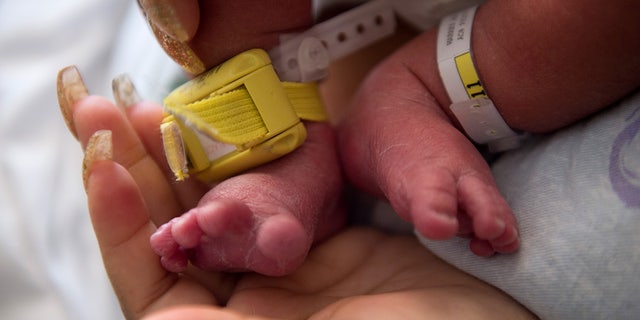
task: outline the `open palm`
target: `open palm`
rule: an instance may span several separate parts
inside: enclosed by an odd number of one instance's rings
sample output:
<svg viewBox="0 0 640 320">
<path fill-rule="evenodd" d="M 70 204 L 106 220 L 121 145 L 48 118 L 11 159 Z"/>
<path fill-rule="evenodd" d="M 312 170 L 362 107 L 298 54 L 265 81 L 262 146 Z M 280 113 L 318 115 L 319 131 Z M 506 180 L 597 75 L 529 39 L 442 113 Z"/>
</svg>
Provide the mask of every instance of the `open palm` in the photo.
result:
<svg viewBox="0 0 640 320">
<path fill-rule="evenodd" d="M 511 319 L 530 316 L 524 308 L 498 290 L 452 267 L 429 253 L 412 237 L 387 235 L 373 229 L 349 229 L 314 247 L 301 268 L 286 277 L 268 277 L 250 273 L 225 273 L 205 272 L 192 268 L 182 274 L 171 273 L 162 268 L 158 256 L 150 249 L 149 238 L 156 227 L 194 205 L 207 187 L 193 181 L 182 184 L 173 183 L 171 174 L 164 163 L 158 126 L 163 114 L 160 107 L 154 104 L 136 102 L 122 110 L 102 97 L 88 96 L 74 103 L 72 109 L 72 128 L 86 149 L 84 175 L 91 217 L 106 269 L 126 317 L 134 319 L 146 316 L 157 319 L 180 317 L 192 319 L 217 317 L 222 314 L 231 319 L 256 317 L 301 319 L 384 318 L 424 319 L 427 314 L 434 317 L 453 316 L 496 319 L 496 315 Z"/>
<path fill-rule="evenodd" d="M 250 273 L 242 274 L 205 273 L 194 269 L 182 275 L 169 273 L 163 269 L 148 243 L 148 237 L 152 231 L 141 195 L 136 189 L 135 182 L 124 168 L 111 161 L 96 161 L 91 167 L 88 190 L 91 213 L 106 267 L 127 318 L 138 318 L 151 312 L 179 305 L 195 305 L 199 306 L 164 311 L 153 316 L 159 318 L 190 314 L 189 319 L 206 318 L 222 313 L 241 318 L 251 315 L 272 318 L 304 319 L 316 317 L 320 319 L 360 318 L 367 319 L 382 318 L 424 319 L 425 314 L 436 317 L 451 316 L 471 316 L 479 318 L 495 318 L 497 309 L 506 318 L 512 319 L 519 315 L 523 316 L 527 313 L 512 300 L 495 289 L 453 268 L 435 257 L 418 244 L 413 237 L 390 236 L 371 229 L 350 229 L 317 246 L 300 269 L 289 276 L 273 278 Z"/>
</svg>

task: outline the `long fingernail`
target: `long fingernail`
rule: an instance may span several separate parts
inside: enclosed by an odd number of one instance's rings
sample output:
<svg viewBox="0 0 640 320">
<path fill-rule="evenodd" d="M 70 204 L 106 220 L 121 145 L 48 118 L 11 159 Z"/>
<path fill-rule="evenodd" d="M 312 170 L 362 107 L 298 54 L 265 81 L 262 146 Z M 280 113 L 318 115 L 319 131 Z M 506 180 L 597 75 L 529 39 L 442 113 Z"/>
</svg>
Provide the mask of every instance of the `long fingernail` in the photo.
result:
<svg viewBox="0 0 640 320">
<path fill-rule="evenodd" d="M 83 162 L 83 173 L 82 171 L 83 183 L 86 189 L 87 187 L 88 179 L 91 166 L 95 161 L 104 160 L 111 160 L 113 157 L 113 151 L 112 132 L 109 130 L 98 130 L 90 138 L 86 146 Z"/>
<path fill-rule="evenodd" d="M 158 40 L 160 44 L 168 55 L 185 70 L 190 73 L 196 75 L 205 71 L 205 67 L 202 61 L 188 45 L 187 43 L 181 42 L 174 39 L 169 36 L 153 25 L 151 25 L 151 29 Z"/>
<path fill-rule="evenodd" d="M 73 120 L 73 108 L 75 103 L 81 99 L 89 95 L 88 91 L 76 66 L 68 66 L 59 71 L 57 78 L 57 95 L 60 109 L 66 124 L 70 132 L 77 138 L 77 134 Z"/>
<path fill-rule="evenodd" d="M 184 28 L 180 23 L 173 8 L 166 3 L 166 0 L 138 0 L 138 4 L 145 16 L 152 31 L 160 44 L 168 55 L 186 71 L 194 75 L 199 74 L 205 71 L 205 67 L 203 62 L 187 44 L 188 36 Z"/>
<path fill-rule="evenodd" d="M 112 89 L 114 98 L 117 106 L 124 110 L 141 101 L 141 99 L 130 77 L 126 74 L 122 74 L 112 80 Z"/>
<path fill-rule="evenodd" d="M 156 26 L 166 34 L 177 41 L 184 42 L 189 41 L 189 36 L 186 30 L 179 20 L 175 10 L 166 0 L 142 0 L 137 2 L 143 11 L 150 23 Z"/>
<path fill-rule="evenodd" d="M 186 154 L 179 126 L 175 121 L 172 121 L 161 124 L 161 129 L 163 144 L 168 164 L 174 175 L 178 181 L 182 181 L 188 177 L 188 171 Z"/>
</svg>

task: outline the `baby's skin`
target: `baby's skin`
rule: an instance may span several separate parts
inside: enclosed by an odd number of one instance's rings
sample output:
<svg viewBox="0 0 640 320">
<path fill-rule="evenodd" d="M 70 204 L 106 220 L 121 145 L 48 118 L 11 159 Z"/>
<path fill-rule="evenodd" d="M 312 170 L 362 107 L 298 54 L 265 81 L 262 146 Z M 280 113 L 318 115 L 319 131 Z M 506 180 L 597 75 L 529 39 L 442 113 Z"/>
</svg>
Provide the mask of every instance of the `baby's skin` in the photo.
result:
<svg viewBox="0 0 640 320">
<path fill-rule="evenodd" d="M 419 234 L 432 239 L 444 239 L 459 235 L 469 237 L 471 250 L 479 256 L 514 252 L 520 243 L 513 213 L 499 192 L 486 162 L 462 131 L 448 108 L 450 101 L 440 79 L 436 61 L 436 30 L 429 30 L 397 50 L 375 68 L 361 84 L 346 113 L 338 122 L 338 147 L 343 169 L 350 182 L 389 201 L 399 215 L 412 223 Z M 604 6 L 577 0 L 549 2 L 494 1 L 488 0 L 476 12 L 471 43 L 476 68 L 486 90 L 508 125 L 517 130 L 543 133 L 561 128 L 596 112 L 637 88 L 640 62 L 636 53 L 638 46 L 637 4 L 626 2 L 616 6 Z M 310 124 L 309 141 L 297 152 L 281 160 L 216 185 L 193 210 L 160 229 L 152 241 L 167 267 L 185 266 L 187 257 L 203 268 L 288 272 L 314 241 L 322 239 L 335 224 L 327 225 L 322 213 L 336 201 L 340 183 L 338 168 L 315 157 L 332 158 L 335 153 L 326 124 L 313 124 L 324 126 L 319 135 Z M 264 23 L 265 11 L 253 19 L 244 12 L 217 12 L 215 22 L 241 16 L 244 23 L 256 27 L 243 35 L 245 49 L 275 45 L 274 34 L 302 27 L 301 20 L 279 20 L 278 27 L 270 27 L 273 22 Z M 200 33 L 190 44 L 209 68 L 214 51 L 206 35 Z M 264 8 L 275 18 L 292 8 L 276 4 L 275 0 Z M 298 19 L 309 9 L 304 2 L 296 2 Z M 220 241 L 220 225 L 240 233 L 227 232 Z M 207 20 L 205 31 L 215 30 L 211 20 Z M 278 197 L 265 197 L 263 189 Z M 317 162 L 329 167 L 313 167 Z"/>
<path fill-rule="evenodd" d="M 170 271 L 179 272 L 186 270 L 188 260 L 200 269 L 223 271 L 253 271 L 268 275 L 277 276 L 287 274 L 295 270 L 303 261 L 312 244 L 327 237 L 337 231 L 344 225 L 345 215 L 339 206 L 342 183 L 333 132 L 326 123 L 307 123 L 308 138 L 301 147 L 285 157 L 223 181 L 213 186 L 202 198 L 196 207 L 160 226 L 151 239 L 151 244 L 156 253 L 162 256 L 162 265 Z"/>
<path fill-rule="evenodd" d="M 470 236 L 472 252 L 482 256 L 516 251 L 519 243 L 516 222 L 509 207 L 498 191 L 488 166 L 476 149 L 453 123 L 430 93 L 426 83 L 419 75 L 425 75 L 416 56 L 434 49 L 410 45 L 392 56 L 367 79 L 352 104 L 346 121 L 339 126 L 341 158 L 347 175 L 358 186 L 388 199 L 400 216 L 414 224 L 416 231 L 430 239 L 446 239 L 457 235 Z M 328 236 L 344 225 L 344 214 L 325 215 L 339 205 L 342 181 L 332 129 L 325 123 L 307 123 L 308 139 L 299 150 L 283 158 L 212 186 L 195 207 L 159 227 L 151 239 L 151 245 L 169 271 L 184 272 L 189 262 L 201 269 L 223 271 L 254 271 L 268 275 L 282 275 L 292 272 L 303 260 L 312 245 Z M 199 56 L 208 55 L 206 46 L 195 43 Z M 260 43 L 264 38 L 248 35 L 247 44 Z M 278 30 L 269 30 L 263 34 L 272 34 Z M 203 61 L 217 61 L 206 57 Z"/>
<path fill-rule="evenodd" d="M 161 256 L 162 264 L 169 270 L 176 272 L 184 271 L 189 262 L 201 269 L 223 271 L 255 271 L 263 274 L 276 276 L 290 273 L 302 263 L 312 244 L 327 237 L 344 226 L 345 216 L 339 205 L 343 182 L 336 151 L 335 134 L 328 123 L 306 122 L 307 139 L 301 147 L 285 157 L 210 186 L 197 205 L 159 227 L 151 239 L 152 248 Z M 284 7 L 279 1 L 255 1 L 251 0 L 198 2 L 188 0 L 172 2 L 139 1 L 161 46 L 172 57 L 188 72 L 200 73 L 247 49 L 272 47 L 278 43 L 280 34 L 302 29 L 312 24 L 310 2 L 298 1 Z"/>
<path fill-rule="evenodd" d="M 377 66 L 362 84 L 338 129 L 340 152 L 345 172 L 351 181 L 369 191 L 387 198 L 400 216 L 412 222 L 417 232 L 430 239 L 444 239 L 457 234 L 470 236 L 472 252 L 486 257 L 496 252 L 513 252 L 519 245 L 518 232 L 512 211 L 499 192 L 487 164 L 463 133 L 448 107 L 451 103 L 440 78 L 436 58 L 437 30 L 428 30 L 402 47 Z M 497 1 L 487 0 L 479 7 L 474 19 L 471 43 L 475 66 L 489 96 L 508 125 L 517 130 L 538 133 L 552 132 L 595 113 L 638 88 L 640 60 L 635 52 L 640 45 L 640 38 L 630 36 L 637 33 L 639 22 L 637 18 L 638 3 L 621 2 L 614 6 L 605 6 L 599 2 L 586 2 L 578 0 L 541 2 L 537 1 Z"/>
<path fill-rule="evenodd" d="M 152 217 L 155 233 L 151 236 L 150 245 L 161 257 L 162 266 L 173 272 L 186 271 L 189 262 L 203 270 L 240 271 L 252 271 L 274 276 L 287 274 L 295 270 L 303 261 L 313 243 L 328 238 L 344 226 L 345 215 L 340 204 L 343 183 L 338 162 L 334 132 L 327 123 L 307 123 L 308 139 L 301 147 L 285 157 L 210 186 L 193 179 L 177 184 L 163 153 L 159 126 L 164 114 L 162 107 L 155 103 L 142 101 L 135 92 L 128 77 L 119 77 L 114 82 L 115 104 L 102 97 L 89 94 L 76 67 L 67 67 L 60 72 L 58 83 L 61 109 L 71 131 L 85 148 L 93 148 L 89 142 L 94 135 L 109 130 L 112 145 L 111 158 L 129 171 L 139 187 L 145 190 L 145 204 Z"/>
<path fill-rule="evenodd" d="M 418 233 L 429 239 L 447 239 L 456 235 L 470 237 L 470 249 L 479 256 L 490 256 L 496 253 L 512 253 L 520 246 L 517 225 L 512 211 L 498 190 L 487 162 L 475 146 L 456 125 L 455 120 L 443 106 L 448 102 L 443 94 L 437 70 L 430 69 L 425 61 L 430 55 L 435 63 L 435 33 L 423 34 L 396 51 L 375 68 L 363 82 L 338 127 L 341 159 L 346 173 L 351 181 L 364 190 L 388 199 L 395 211 L 404 219 L 411 222 Z M 434 96 L 434 92 L 440 94 L 441 100 Z"/>
</svg>

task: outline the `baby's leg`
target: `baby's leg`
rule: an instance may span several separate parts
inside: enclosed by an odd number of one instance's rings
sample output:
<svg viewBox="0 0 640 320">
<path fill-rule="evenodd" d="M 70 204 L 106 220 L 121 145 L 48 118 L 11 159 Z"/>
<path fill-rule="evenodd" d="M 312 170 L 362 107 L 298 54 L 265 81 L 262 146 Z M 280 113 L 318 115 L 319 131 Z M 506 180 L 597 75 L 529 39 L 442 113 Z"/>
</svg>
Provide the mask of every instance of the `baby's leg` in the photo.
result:
<svg viewBox="0 0 640 320">
<path fill-rule="evenodd" d="M 301 264 L 313 242 L 329 235 L 343 224 L 344 218 L 337 209 L 341 188 L 341 180 L 332 130 L 326 123 L 308 123 L 308 140 L 296 151 L 276 161 L 219 183 L 204 196 L 196 208 L 160 227 L 151 239 L 152 247 L 162 258 L 163 266 L 172 271 L 179 272 L 185 270 L 188 260 L 201 269 L 224 271 L 252 271 L 275 276 L 289 273 Z"/>
<path fill-rule="evenodd" d="M 518 237 L 515 220 L 509 207 L 499 192 L 487 164 L 474 146 L 452 123 L 424 79 L 434 77 L 433 70 L 423 66 L 431 62 L 424 53 L 434 49 L 424 43 L 436 43 L 431 39 L 418 38 L 395 53 L 380 65 L 369 75 L 356 95 L 347 116 L 339 126 L 340 150 L 346 173 L 354 183 L 389 200 L 396 212 L 405 219 L 413 223 L 417 232 L 430 239 L 446 239 L 457 234 L 471 237 L 471 249 L 478 255 L 488 256 L 496 252 L 513 252 L 518 246 Z"/>
<path fill-rule="evenodd" d="M 302 261 L 313 242 L 327 235 L 342 225 L 344 218 L 334 216 L 341 189 L 341 178 L 333 135 L 327 124 L 308 123 L 308 139 L 299 149 L 279 160 L 226 180 L 212 188 L 196 207 L 159 228 L 151 240 L 152 246 L 160 256 L 166 269 L 178 272 L 184 270 L 189 260 L 202 269 L 239 271 L 250 270 L 269 275 L 281 275 L 293 271 Z M 166 22 L 155 18 L 153 9 L 143 2 L 154 31 L 164 49 L 189 72 L 198 73 L 215 66 L 232 56 L 251 48 L 271 48 L 277 44 L 281 33 L 304 29 L 312 23 L 310 1 L 295 1 L 284 6 L 259 1 L 251 4 L 252 10 L 247 10 L 242 1 L 201 1 L 187 10 L 174 3 L 165 3 L 164 6 L 175 6 L 187 34 L 179 41 L 166 35 Z"/>
</svg>

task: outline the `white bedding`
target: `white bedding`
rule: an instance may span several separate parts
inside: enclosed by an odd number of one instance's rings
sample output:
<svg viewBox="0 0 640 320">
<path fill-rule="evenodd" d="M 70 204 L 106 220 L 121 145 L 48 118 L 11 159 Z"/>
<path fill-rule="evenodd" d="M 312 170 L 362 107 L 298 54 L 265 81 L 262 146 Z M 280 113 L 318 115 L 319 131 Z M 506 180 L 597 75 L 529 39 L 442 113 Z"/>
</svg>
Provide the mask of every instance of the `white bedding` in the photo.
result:
<svg viewBox="0 0 640 320">
<path fill-rule="evenodd" d="M 0 2 L 0 319 L 117 319 L 122 317 L 105 274 L 88 217 L 81 179 L 81 149 L 66 129 L 57 105 L 55 83 L 57 71 L 67 65 L 77 63 L 91 92 L 111 97 L 110 84 L 113 77 L 124 71 L 131 74 L 143 95 L 157 101 L 166 88 L 165 81 L 176 75 L 177 67 L 164 56 L 147 28 L 135 2 L 130 0 L 25 0 Z"/>
<path fill-rule="evenodd" d="M 504 290 L 544 319 L 638 319 L 640 308 L 638 301 L 640 284 L 640 90 L 606 111 L 549 136 L 541 137 L 519 149 L 506 154 L 493 165 L 494 174 L 502 192 L 516 214 L 521 229 L 522 247 L 517 253 L 485 259 L 470 254 L 465 240 L 457 239 L 439 242 L 422 240 L 426 246 L 446 260 L 464 270 Z"/>
</svg>

